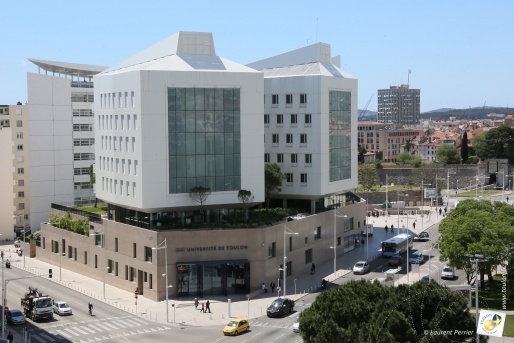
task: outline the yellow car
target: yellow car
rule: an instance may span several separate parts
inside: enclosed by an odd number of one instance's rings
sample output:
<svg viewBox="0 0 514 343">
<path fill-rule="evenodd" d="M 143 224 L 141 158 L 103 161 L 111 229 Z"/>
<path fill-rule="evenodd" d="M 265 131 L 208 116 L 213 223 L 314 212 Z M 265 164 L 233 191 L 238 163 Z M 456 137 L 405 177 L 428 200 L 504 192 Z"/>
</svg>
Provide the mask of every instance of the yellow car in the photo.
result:
<svg viewBox="0 0 514 343">
<path fill-rule="evenodd" d="M 248 321 L 245 319 L 241 318 L 237 318 L 232 320 L 227 324 L 223 330 L 224 335 L 238 335 L 239 333 L 246 332 L 250 330 L 250 326 Z"/>
</svg>

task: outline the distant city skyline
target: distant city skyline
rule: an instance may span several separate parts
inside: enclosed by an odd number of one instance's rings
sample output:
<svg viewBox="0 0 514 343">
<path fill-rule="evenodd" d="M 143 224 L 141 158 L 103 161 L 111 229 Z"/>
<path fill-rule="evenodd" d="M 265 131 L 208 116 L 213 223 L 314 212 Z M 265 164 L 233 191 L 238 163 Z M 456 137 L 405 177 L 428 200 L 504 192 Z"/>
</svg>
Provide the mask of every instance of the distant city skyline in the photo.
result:
<svg viewBox="0 0 514 343">
<path fill-rule="evenodd" d="M 26 73 L 39 71 L 27 58 L 97 65 L 110 66 L 178 31 L 212 32 L 217 54 L 240 64 L 247 64 L 263 58 L 318 42 L 329 43 L 332 48 L 332 55 L 341 55 L 341 68 L 358 79 L 358 108 L 363 110 L 368 102 L 368 111 L 377 111 L 377 91 L 409 82 L 410 88 L 421 89 L 421 113 L 441 108 L 462 109 L 481 106 L 514 107 L 514 69 L 510 66 L 514 56 L 513 36 L 514 24 L 510 17 L 514 10 L 514 3 L 506 0 L 490 3 L 478 1 L 450 2 L 439 0 L 428 2 L 416 2 L 401 0 L 390 3 L 375 1 L 349 2 L 327 1 L 321 4 L 262 1 L 258 4 L 239 2 L 216 3 L 199 0 L 193 3 L 153 1 L 144 4 L 133 1 L 88 1 L 86 5 L 73 2 L 40 3 L 28 0 L 4 3 L 4 33 L 1 40 L 4 51 L 0 58 L 0 104 L 10 105 L 27 101 Z"/>
</svg>

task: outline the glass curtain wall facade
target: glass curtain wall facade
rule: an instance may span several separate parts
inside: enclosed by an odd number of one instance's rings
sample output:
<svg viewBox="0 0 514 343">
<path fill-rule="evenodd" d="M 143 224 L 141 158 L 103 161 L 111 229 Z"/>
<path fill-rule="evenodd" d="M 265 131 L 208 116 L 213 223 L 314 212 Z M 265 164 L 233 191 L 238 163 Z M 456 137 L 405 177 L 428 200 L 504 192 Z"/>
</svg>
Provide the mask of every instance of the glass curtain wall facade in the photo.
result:
<svg viewBox="0 0 514 343">
<path fill-rule="evenodd" d="M 169 194 L 188 193 L 193 188 L 199 186 L 208 188 L 212 191 L 228 191 L 239 190 L 241 181 L 240 134 L 240 90 L 236 88 L 168 88 L 168 95 L 169 171 Z"/>
<path fill-rule="evenodd" d="M 329 114 L 330 118 L 329 137 L 329 146 L 330 182 L 342 180 L 351 178 L 351 92 L 343 91 L 329 91 Z"/>
</svg>

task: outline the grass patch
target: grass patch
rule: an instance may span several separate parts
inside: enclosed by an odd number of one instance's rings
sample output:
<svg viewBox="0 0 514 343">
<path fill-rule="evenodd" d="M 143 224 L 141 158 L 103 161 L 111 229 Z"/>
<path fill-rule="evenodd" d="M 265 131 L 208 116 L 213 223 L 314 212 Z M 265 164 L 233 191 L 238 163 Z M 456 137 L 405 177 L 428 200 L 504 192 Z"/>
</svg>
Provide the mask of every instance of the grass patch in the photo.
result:
<svg viewBox="0 0 514 343">
<path fill-rule="evenodd" d="M 502 276 L 500 275 L 494 275 L 492 281 L 486 281 L 485 286 L 486 284 L 485 290 L 481 290 L 479 284 L 479 306 L 480 308 L 496 310 L 502 310 L 502 282 L 501 284 Z M 475 303 L 475 298 L 474 293 L 472 299 L 472 305 L 474 309 Z"/>
<path fill-rule="evenodd" d="M 388 186 L 387 189 L 388 192 L 395 191 L 399 190 L 400 191 L 419 190 L 419 188 L 404 186 L 406 185 L 395 185 L 393 186 Z M 372 188 L 371 192 L 386 192 L 386 188 L 384 184 L 381 188 L 380 185 L 376 185 Z M 354 191 L 357 192 L 368 192 L 368 190 L 364 190 L 360 184 Z"/>
<path fill-rule="evenodd" d="M 101 214 L 101 215 L 105 214 L 106 215 L 107 213 L 105 208 L 103 207 L 97 206 L 99 207 L 89 206 L 75 206 L 76 209 L 91 213 Z"/>
<path fill-rule="evenodd" d="M 490 190 L 480 191 L 480 190 L 477 192 L 473 191 L 469 191 L 463 192 L 456 194 L 451 194 L 450 197 L 473 197 L 473 198 L 477 196 L 479 197 L 482 196 L 488 196 L 501 194 L 503 192 L 500 190 Z"/>
</svg>

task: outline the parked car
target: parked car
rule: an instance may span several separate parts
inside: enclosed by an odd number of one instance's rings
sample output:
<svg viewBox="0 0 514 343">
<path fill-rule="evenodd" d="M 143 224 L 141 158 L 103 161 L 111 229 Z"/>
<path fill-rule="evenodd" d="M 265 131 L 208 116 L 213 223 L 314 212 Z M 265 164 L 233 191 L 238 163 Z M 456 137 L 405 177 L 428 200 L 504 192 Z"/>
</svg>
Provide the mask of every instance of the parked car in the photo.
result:
<svg viewBox="0 0 514 343">
<path fill-rule="evenodd" d="M 356 263 L 353 268 L 353 273 L 356 274 L 364 274 L 368 272 L 369 270 L 369 264 L 365 261 L 360 261 Z"/>
<path fill-rule="evenodd" d="M 13 324 L 13 325 L 17 324 L 21 324 L 25 323 L 25 318 L 23 314 L 20 310 L 14 309 L 13 310 L 9 310 L 6 315 L 6 319 L 9 324 Z"/>
<path fill-rule="evenodd" d="M 288 298 L 279 298 L 275 300 L 274 300 L 271 305 L 267 308 L 267 316 L 270 317 L 275 317 L 282 316 L 293 311 L 294 305 L 294 301 Z"/>
<path fill-rule="evenodd" d="M 390 266 L 401 266 L 403 264 L 403 260 L 401 256 L 398 254 L 394 254 L 396 255 L 392 255 L 389 260 L 388 263 Z"/>
<path fill-rule="evenodd" d="M 454 269 L 451 267 L 447 265 L 445 265 L 442 270 L 441 273 L 441 278 L 444 279 L 449 279 L 453 280 L 455 277 Z"/>
<path fill-rule="evenodd" d="M 298 333 L 299 333 L 299 323 L 300 325 L 298 318 L 294 323 L 292 328 L 293 332 Z"/>
<path fill-rule="evenodd" d="M 14 243 L 14 247 L 17 248 L 21 247 L 21 241 L 19 240 L 15 240 Z"/>
<path fill-rule="evenodd" d="M 421 232 L 417 237 L 418 240 L 421 241 L 429 241 L 429 233 L 424 231 L 425 232 Z"/>
<path fill-rule="evenodd" d="M 409 263 L 412 264 L 422 264 L 424 260 L 424 256 L 421 253 L 417 252 L 413 252 L 409 257 Z"/>
<path fill-rule="evenodd" d="M 224 327 L 223 331 L 224 335 L 231 335 L 236 336 L 240 333 L 246 332 L 250 330 L 250 326 L 248 321 L 246 319 L 242 318 L 236 318 L 232 320 Z"/>
<path fill-rule="evenodd" d="M 53 307 L 53 312 L 59 315 L 72 315 L 72 309 L 67 302 L 63 301 L 54 301 L 53 304 L 52 309 Z"/>
</svg>

